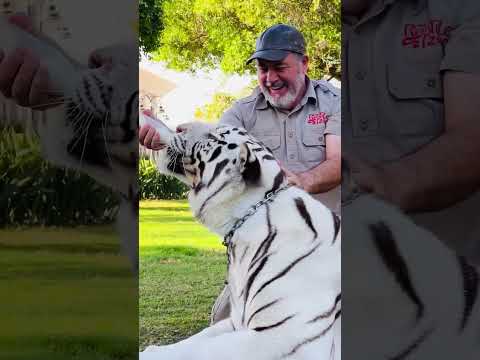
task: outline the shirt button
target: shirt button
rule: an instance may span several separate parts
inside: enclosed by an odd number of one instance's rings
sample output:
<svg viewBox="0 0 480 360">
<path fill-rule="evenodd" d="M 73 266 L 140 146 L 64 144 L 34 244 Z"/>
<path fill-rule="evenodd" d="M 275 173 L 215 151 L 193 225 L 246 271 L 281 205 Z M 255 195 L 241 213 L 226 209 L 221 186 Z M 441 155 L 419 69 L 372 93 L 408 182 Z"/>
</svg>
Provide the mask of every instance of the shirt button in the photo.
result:
<svg viewBox="0 0 480 360">
<path fill-rule="evenodd" d="M 357 73 L 356 71 L 355 77 L 356 79 L 361 81 L 365 79 L 366 77 L 366 73 L 363 71 L 358 71 Z"/>
<path fill-rule="evenodd" d="M 429 79 L 427 79 L 426 83 L 427 87 L 431 88 L 435 88 L 436 86 L 436 80 L 431 78 Z"/>
<path fill-rule="evenodd" d="M 293 138 L 293 134 L 294 135 L 292 131 L 291 130 L 288 134 L 289 139 L 290 138 Z"/>
<path fill-rule="evenodd" d="M 368 120 L 364 119 L 363 118 L 360 122 L 360 129 L 364 131 L 368 129 Z"/>
<path fill-rule="evenodd" d="M 292 160 L 296 157 L 295 156 L 294 154 L 290 154 L 289 158 Z"/>
</svg>

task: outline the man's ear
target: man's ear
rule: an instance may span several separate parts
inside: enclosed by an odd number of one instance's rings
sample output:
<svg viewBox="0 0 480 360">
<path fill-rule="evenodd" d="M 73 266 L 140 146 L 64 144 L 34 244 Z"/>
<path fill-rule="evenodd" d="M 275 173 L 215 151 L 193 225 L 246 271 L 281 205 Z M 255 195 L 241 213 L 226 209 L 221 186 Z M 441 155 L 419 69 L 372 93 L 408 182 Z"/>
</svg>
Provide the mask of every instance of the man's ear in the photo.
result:
<svg viewBox="0 0 480 360">
<path fill-rule="evenodd" d="M 257 185 L 260 179 L 261 173 L 260 164 L 255 154 L 251 151 L 249 147 L 245 142 L 240 145 L 239 158 L 239 168 L 245 182 L 250 185 Z"/>
</svg>

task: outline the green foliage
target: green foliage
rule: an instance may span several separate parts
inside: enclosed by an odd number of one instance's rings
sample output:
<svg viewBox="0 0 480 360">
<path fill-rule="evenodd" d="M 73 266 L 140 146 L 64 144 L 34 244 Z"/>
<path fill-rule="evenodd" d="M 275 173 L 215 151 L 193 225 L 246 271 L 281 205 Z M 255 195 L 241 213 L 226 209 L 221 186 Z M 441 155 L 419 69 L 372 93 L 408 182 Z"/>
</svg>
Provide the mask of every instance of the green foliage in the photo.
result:
<svg viewBox="0 0 480 360">
<path fill-rule="evenodd" d="M 340 43 L 341 39 L 340 8 L 340 0 L 179 0 L 165 0 L 163 4 L 163 20 L 164 28 L 161 34 L 160 47 L 153 54 L 155 60 L 165 61 L 173 68 L 180 70 L 193 70 L 203 67 L 211 67 L 219 65 L 225 73 L 243 73 L 248 70 L 244 62 L 254 50 L 256 38 L 268 27 L 277 23 L 285 23 L 297 27 L 305 36 L 311 61 L 310 74 L 311 78 L 320 78 L 324 75 L 340 76 Z M 140 28 L 146 25 L 141 21 Z"/>
<path fill-rule="evenodd" d="M 16 133 L 11 129 L 2 129 L 0 133 L 0 225 L 48 225 L 69 225 L 90 224 L 111 222 L 115 217 L 118 207 L 118 199 L 113 193 L 86 175 L 77 172 L 56 167 L 43 160 L 40 154 L 39 144 L 26 135 Z"/>
<path fill-rule="evenodd" d="M 139 0 L 139 21 L 140 25 L 139 30 L 139 40 L 140 48 L 145 52 L 154 52 L 160 45 L 160 33 L 163 29 L 162 18 L 162 4 L 163 0 Z"/>
<path fill-rule="evenodd" d="M 148 159 L 141 159 L 139 166 L 139 175 L 140 199 L 185 199 L 189 188 L 174 177 L 172 177 L 163 175 L 159 173 L 154 163 Z"/>
<path fill-rule="evenodd" d="M 235 100 L 235 97 L 225 93 L 216 93 L 213 97 L 212 102 L 211 102 L 200 108 L 196 109 L 195 114 L 195 118 L 208 122 L 212 123 L 216 123 L 219 119 L 222 114 L 230 107 Z"/>
</svg>

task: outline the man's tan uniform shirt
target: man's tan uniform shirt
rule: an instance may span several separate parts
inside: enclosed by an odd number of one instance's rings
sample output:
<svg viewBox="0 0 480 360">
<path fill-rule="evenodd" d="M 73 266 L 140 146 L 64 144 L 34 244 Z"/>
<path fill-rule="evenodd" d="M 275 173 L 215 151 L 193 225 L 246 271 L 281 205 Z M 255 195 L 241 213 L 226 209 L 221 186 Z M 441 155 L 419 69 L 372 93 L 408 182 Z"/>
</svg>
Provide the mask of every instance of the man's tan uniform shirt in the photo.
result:
<svg viewBox="0 0 480 360">
<path fill-rule="evenodd" d="M 294 172 L 302 172 L 312 169 L 324 161 L 326 157 L 325 138 L 327 134 L 341 135 L 341 98 L 338 89 L 326 81 L 308 80 L 306 93 L 299 104 L 290 112 L 281 111 L 270 104 L 257 86 L 252 95 L 236 102 L 221 118 L 219 124 L 243 127 L 252 135 L 261 141 L 272 150 L 276 158 L 290 170 Z M 313 195 L 319 200 L 338 214 L 340 207 L 340 188 L 338 187 L 328 192 Z"/>
<path fill-rule="evenodd" d="M 480 73 L 480 2 L 476 0 L 401 0 L 378 0 L 375 6 L 357 23 L 345 17 L 342 32 L 343 57 L 342 96 L 344 101 L 342 141 L 343 151 L 349 151 L 362 158 L 377 164 L 396 160 L 419 149 L 441 135 L 445 129 L 443 89 L 442 84 L 444 71 L 457 71 L 469 73 Z M 479 199 L 438 212 L 415 215 L 415 220 L 431 229 L 441 237 L 457 244 L 466 237 L 477 219 Z"/>
</svg>

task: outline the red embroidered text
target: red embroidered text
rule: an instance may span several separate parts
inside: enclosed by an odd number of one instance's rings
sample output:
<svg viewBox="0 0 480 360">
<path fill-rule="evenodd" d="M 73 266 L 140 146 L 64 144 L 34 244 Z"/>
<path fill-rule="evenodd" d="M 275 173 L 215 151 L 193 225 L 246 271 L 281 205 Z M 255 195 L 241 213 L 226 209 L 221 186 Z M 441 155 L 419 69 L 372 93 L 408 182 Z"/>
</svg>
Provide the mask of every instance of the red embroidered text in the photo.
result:
<svg viewBox="0 0 480 360">
<path fill-rule="evenodd" d="M 405 24 L 404 31 L 402 42 L 403 47 L 419 48 L 424 48 L 447 43 L 449 39 L 450 33 L 454 28 L 450 26 L 444 25 L 442 20 L 431 20 L 425 24 Z"/>
<path fill-rule="evenodd" d="M 319 112 L 321 113 L 311 114 L 309 115 L 307 120 L 308 124 L 312 125 L 325 124 L 328 120 L 328 116 L 323 112 Z"/>
</svg>

